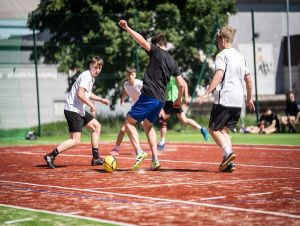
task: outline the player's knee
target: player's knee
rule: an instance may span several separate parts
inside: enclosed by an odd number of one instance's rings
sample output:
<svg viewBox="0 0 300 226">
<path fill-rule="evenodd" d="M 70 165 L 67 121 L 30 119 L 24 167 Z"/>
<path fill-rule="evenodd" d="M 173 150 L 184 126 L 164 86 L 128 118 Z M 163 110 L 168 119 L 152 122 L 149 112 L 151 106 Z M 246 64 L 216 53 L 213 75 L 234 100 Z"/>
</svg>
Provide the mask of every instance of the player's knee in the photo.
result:
<svg viewBox="0 0 300 226">
<path fill-rule="evenodd" d="M 161 117 L 159 119 L 159 123 L 161 128 L 166 128 L 167 126 L 167 121 Z"/>
</svg>

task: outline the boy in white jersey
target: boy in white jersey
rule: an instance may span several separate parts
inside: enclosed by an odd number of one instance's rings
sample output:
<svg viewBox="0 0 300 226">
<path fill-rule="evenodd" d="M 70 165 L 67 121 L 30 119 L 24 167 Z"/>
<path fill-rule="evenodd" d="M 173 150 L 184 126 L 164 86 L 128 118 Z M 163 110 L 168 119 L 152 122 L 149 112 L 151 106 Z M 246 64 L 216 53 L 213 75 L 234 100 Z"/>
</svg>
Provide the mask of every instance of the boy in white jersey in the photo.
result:
<svg viewBox="0 0 300 226">
<path fill-rule="evenodd" d="M 98 149 L 99 139 L 101 129 L 101 125 L 94 117 L 96 113 L 96 107 L 92 101 L 98 101 L 106 105 L 107 105 L 111 102 L 107 99 L 102 98 L 92 93 L 92 90 L 95 79 L 100 73 L 104 62 L 99 56 L 96 56 L 91 58 L 89 65 L 90 68 L 79 75 L 72 87 L 71 91 L 69 92 L 65 103 L 64 112 L 68 124 L 69 130 L 70 138 L 59 145 L 50 153 L 44 156 L 44 158 L 49 168 L 55 168 L 54 160 L 57 155 L 79 144 L 81 139 L 82 129 L 84 126 L 91 130 L 91 135 L 92 153 L 93 157 L 91 163 L 92 166 L 97 165 L 101 165 L 103 162 L 102 158 L 99 157 Z M 86 104 L 90 109 L 91 114 L 84 109 Z"/>
<path fill-rule="evenodd" d="M 246 105 L 250 110 L 254 110 L 254 105 L 252 99 L 252 80 L 244 57 L 236 50 L 232 47 L 232 43 L 234 35 L 234 30 L 230 27 L 224 26 L 217 34 L 216 39 L 218 47 L 220 51 L 215 60 L 215 73 L 211 82 L 208 88 L 203 96 L 199 97 L 198 101 L 201 105 L 210 93 L 214 92 L 215 96 L 215 101 L 212 108 L 209 125 L 209 130 L 210 134 L 213 138 L 218 146 L 223 150 L 224 154 L 223 160 L 219 168 L 220 171 L 227 172 L 231 172 L 236 169 L 232 161 L 236 158 L 236 154 L 232 150 L 231 140 L 228 131 L 234 129 L 239 119 L 244 99 L 244 82 L 245 80 L 247 93 L 246 100 Z"/>
<path fill-rule="evenodd" d="M 134 68 L 127 68 L 127 82 L 126 80 L 124 84 L 120 102 L 122 106 L 124 104 L 124 100 L 128 95 L 131 99 L 132 103 L 133 106 L 135 103 L 138 99 L 141 93 L 141 88 L 142 90 L 143 83 L 140 79 L 136 79 L 136 69 Z M 126 129 L 124 124 L 123 124 L 118 134 L 115 146 L 110 152 L 110 154 L 115 156 L 119 154 L 119 150 L 125 134 L 126 133 Z"/>
</svg>

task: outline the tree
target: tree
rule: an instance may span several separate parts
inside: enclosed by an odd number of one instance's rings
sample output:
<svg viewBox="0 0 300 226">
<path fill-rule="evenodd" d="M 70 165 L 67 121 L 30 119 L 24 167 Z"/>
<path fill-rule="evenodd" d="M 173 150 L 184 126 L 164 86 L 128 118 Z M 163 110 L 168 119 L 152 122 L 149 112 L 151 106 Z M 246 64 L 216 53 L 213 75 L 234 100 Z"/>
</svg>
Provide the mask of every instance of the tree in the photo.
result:
<svg viewBox="0 0 300 226">
<path fill-rule="evenodd" d="M 109 93 L 111 99 L 114 103 L 118 97 L 125 75 L 126 66 L 134 64 L 144 72 L 148 60 L 146 53 L 118 26 L 118 21 L 123 18 L 128 20 L 129 25 L 148 39 L 158 32 L 162 32 L 166 34 L 168 40 L 174 48 L 170 50 L 175 57 L 182 71 L 186 72 L 186 76 L 194 85 L 201 69 L 200 48 L 207 55 L 211 55 L 217 50 L 212 45 L 216 25 L 221 26 L 227 23 L 228 15 L 236 13 L 235 0 L 214 0 L 164 0 L 88 0 L 84 1 L 76 0 L 41 0 L 38 8 L 29 14 L 28 25 L 31 29 L 35 28 L 41 32 L 48 30 L 51 35 L 44 45 L 38 47 L 38 58 L 47 64 L 58 64 L 59 72 L 66 72 L 70 69 L 77 68 L 85 69 L 87 60 L 94 55 L 100 55 L 104 60 L 103 74 L 96 81 L 96 93 L 101 94 Z M 205 85 L 208 81 L 207 77 L 201 81 Z M 142 78 L 142 72 L 137 76 Z"/>
</svg>

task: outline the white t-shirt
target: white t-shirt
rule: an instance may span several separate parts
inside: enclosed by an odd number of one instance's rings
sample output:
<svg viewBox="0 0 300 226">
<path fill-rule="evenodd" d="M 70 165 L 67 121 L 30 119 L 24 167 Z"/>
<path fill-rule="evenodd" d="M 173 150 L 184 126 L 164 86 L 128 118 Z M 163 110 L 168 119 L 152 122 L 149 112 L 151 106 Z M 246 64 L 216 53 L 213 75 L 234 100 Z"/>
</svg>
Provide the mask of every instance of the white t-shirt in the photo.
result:
<svg viewBox="0 0 300 226">
<path fill-rule="evenodd" d="M 66 100 L 64 109 L 70 111 L 76 112 L 83 116 L 85 115 L 85 105 L 78 97 L 78 91 L 80 87 L 83 87 L 86 91 L 85 90 L 85 95 L 88 99 L 89 98 L 92 92 L 92 88 L 95 81 L 95 80 L 92 76 L 89 70 L 85 70 L 87 71 L 82 72 L 79 76 L 74 83 L 70 92 L 69 92 Z"/>
<path fill-rule="evenodd" d="M 133 85 L 130 85 L 127 80 L 123 85 L 124 89 L 128 95 L 132 100 L 132 104 L 134 104 L 138 99 L 141 93 L 140 89 L 141 91 L 143 84 L 143 82 L 141 80 L 137 79 L 136 78 Z"/>
<path fill-rule="evenodd" d="M 231 107 L 242 107 L 244 100 L 244 75 L 249 74 L 249 70 L 247 66 L 246 62 L 244 58 L 238 51 L 233 48 L 228 48 L 230 49 L 225 49 L 220 52 L 216 57 L 215 67 L 215 71 L 220 70 L 224 71 L 224 75 L 222 81 L 216 88 L 214 92 L 215 98 L 215 104 L 220 104 L 224 106 Z"/>
</svg>

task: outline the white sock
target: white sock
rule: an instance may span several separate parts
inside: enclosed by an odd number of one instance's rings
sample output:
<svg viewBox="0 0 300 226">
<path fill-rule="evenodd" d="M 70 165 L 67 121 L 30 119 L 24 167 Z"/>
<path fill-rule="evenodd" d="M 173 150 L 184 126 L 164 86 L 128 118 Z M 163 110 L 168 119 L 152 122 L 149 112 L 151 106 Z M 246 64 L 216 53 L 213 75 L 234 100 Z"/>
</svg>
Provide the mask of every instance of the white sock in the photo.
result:
<svg viewBox="0 0 300 226">
<path fill-rule="evenodd" d="M 159 141 L 159 145 L 163 145 L 165 142 L 165 138 L 161 138 L 160 143 Z"/>
<path fill-rule="evenodd" d="M 197 129 L 201 131 L 202 127 L 199 125 L 197 125 Z"/>
<path fill-rule="evenodd" d="M 118 152 L 120 148 L 120 146 L 118 145 L 116 145 L 115 148 Z"/>
<path fill-rule="evenodd" d="M 222 144 L 223 153 L 224 151 L 224 156 L 227 157 L 232 153 L 231 147 L 226 143 L 223 145 Z"/>
<path fill-rule="evenodd" d="M 142 154 L 143 152 L 143 150 L 137 150 L 136 152 L 137 156 L 138 154 Z"/>
</svg>

